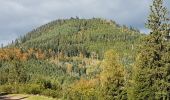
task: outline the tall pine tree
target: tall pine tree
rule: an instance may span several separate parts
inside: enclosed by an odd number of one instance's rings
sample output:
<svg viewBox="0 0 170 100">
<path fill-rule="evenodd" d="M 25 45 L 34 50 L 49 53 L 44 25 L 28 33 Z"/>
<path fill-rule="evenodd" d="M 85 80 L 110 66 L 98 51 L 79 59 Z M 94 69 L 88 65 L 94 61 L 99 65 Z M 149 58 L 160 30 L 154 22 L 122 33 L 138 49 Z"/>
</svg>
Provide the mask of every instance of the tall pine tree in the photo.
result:
<svg viewBox="0 0 170 100">
<path fill-rule="evenodd" d="M 165 100 L 170 98 L 170 49 L 169 42 L 164 38 L 168 35 L 169 35 L 170 28 L 167 9 L 163 5 L 163 0 L 153 0 L 153 3 L 150 8 L 151 12 L 148 18 L 147 28 L 151 30 L 150 34 L 144 39 L 144 42 L 140 49 L 140 52 L 137 58 L 137 60 L 134 68 L 133 79 L 133 84 L 134 82 L 133 88 L 133 92 L 131 98 L 131 99 L 140 100 L 146 99 L 153 100 Z"/>
</svg>

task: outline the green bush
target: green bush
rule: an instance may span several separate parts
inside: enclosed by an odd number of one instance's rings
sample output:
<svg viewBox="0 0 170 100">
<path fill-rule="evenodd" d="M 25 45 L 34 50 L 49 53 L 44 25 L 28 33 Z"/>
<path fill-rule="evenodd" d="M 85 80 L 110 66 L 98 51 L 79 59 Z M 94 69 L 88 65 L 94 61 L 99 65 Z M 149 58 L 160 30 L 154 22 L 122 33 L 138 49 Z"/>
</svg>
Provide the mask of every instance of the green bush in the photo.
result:
<svg viewBox="0 0 170 100">
<path fill-rule="evenodd" d="M 50 80 L 43 79 L 39 79 L 37 83 L 38 84 L 41 86 L 45 89 L 51 89 L 52 88 L 52 84 Z"/>
<path fill-rule="evenodd" d="M 24 92 L 28 93 L 29 94 L 35 94 L 33 95 L 37 94 L 40 94 L 42 91 L 43 90 L 40 85 L 35 84 L 31 84 L 24 87 Z"/>
<path fill-rule="evenodd" d="M 57 91 L 49 89 L 45 89 L 42 93 L 42 95 L 48 96 L 56 98 L 57 97 L 61 97 L 61 93 Z"/>
<path fill-rule="evenodd" d="M 0 88 L 0 92 L 9 93 L 13 93 L 14 89 L 12 85 L 1 85 Z"/>
</svg>

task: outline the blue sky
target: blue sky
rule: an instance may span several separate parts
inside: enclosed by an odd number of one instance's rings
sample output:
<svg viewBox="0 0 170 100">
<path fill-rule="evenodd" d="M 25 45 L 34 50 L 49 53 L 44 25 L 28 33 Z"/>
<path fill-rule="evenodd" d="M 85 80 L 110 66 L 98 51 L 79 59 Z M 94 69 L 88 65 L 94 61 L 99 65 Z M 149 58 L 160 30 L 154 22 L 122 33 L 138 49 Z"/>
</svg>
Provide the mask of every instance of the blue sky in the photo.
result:
<svg viewBox="0 0 170 100">
<path fill-rule="evenodd" d="M 91 18 L 93 17 L 109 19 L 115 20 L 118 24 L 132 26 L 139 29 L 143 32 L 147 32 L 148 31 L 144 26 L 144 22 L 145 24 L 149 11 L 149 4 L 150 6 L 152 0 L 0 0 L 0 44 L 7 44 L 18 37 L 25 34 L 35 28 L 41 25 L 49 22 L 56 19 L 61 18 L 68 18 L 77 16 L 81 18 Z M 166 6 L 170 8 L 170 2 L 166 2 Z M 169 0 L 164 0 L 167 1 Z"/>
</svg>

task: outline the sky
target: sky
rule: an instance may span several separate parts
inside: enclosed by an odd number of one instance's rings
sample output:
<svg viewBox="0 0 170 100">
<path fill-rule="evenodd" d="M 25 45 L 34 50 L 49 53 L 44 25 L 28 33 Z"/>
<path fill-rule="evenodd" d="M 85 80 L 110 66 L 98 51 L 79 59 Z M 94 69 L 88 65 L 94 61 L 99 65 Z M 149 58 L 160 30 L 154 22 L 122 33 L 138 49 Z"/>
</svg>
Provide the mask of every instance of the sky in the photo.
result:
<svg viewBox="0 0 170 100">
<path fill-rule="evenodd" d="M 137 28 L 142 32 L 146 33 L 149 31 L 145 28 L 145 24 L 149 13 L 149 7 L 152 1 L 153 0 L 0 0 L 0 44 L 2 44 L 6 45 L 20 36 L 22 36 L 33 29 L 44 24 L 57 19 L 63 19 L 77 16 L 80 18 L 92 18 L 94 17 L 99 18 L 110 19 L 116 21 L 118 24 L 130 26 Z M 170 2 L 169 1 L 165 3 L 169 10 L 170 6 Z"/>
</svg>

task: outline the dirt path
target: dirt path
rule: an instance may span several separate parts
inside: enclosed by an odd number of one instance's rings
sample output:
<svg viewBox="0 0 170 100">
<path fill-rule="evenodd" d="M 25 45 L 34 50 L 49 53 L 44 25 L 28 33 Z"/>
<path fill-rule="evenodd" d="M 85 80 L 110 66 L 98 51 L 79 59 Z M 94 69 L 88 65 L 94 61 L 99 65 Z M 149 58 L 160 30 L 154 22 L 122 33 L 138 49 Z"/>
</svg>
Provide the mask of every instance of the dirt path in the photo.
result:
<svg viewBox="0 0 170 100">
<path fill-rule="evenodd" d="M 29 97 L 27 96 L 17 96 L 13 95 L 15 96 L 11 95 L 7 95 L 3 94 L 5 95 L 1 94 L 0 96 L 0 100 L 27 100 L 25 99 Z"/>
</svg>

